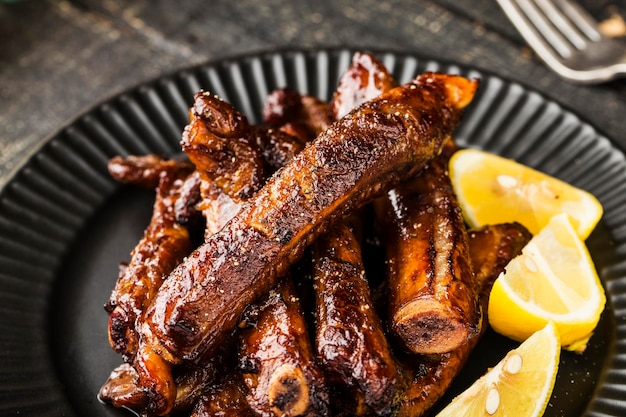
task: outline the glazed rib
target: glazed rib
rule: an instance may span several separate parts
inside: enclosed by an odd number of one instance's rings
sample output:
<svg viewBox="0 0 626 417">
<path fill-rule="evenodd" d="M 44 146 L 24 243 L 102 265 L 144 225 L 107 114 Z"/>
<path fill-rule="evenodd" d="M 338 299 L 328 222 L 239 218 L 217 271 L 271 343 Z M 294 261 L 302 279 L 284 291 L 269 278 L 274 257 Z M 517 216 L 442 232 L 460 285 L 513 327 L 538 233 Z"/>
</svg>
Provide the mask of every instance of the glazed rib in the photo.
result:
<svg viewBox="0 0 626 417">
<path fill-rule="evenodd" d="M 266 172 L 270 174 L 281 168 L 294 158 L 312 138 L 305 136 L 299 138 L 283 130 L 272 128 L 264 125 L 262 126 L 255 126 L 255 133 L 256 143 L 261 152 L 261 156 L 266 166 Z"/>
<path fill-rule="evenodd" d="M 124 268 L 118 279 L 105 308 L 110 313 L 108 329 L 109 333 L 109 341 L 113 349 L 124 356 L 125 360 L 130 361 L 136 352 L 139 337 L 137 328 L 145 310 L 160 287 L 164 279 L 192 249 L 192 244 L 188 230 L 178 222 L 176 205 L 181 198 L 181 190 L 188 175 L 187 169 L 172 169 L 170 165 L 170 171 L 162 171 L 153 208 L 152 218 L 141 239 L 133 250 L 129 264 Z"/>
<path fill-rule="evenodd" d="M 328 391 L 325 378 L 316 361 L 297 294 L 290 279 L 283 280 L 276 290 L 271 291 L 268 298 L 262 305 L 252 307 L 244 319 L 249 327 L 241 331 L 240 362 L 245 382 L 249 390 L 248 403 L 257 415 L 264 417 L 283 416 L 317 416 L 328 415 Z"/>
<path fill-rule="evenodd" d="M 126 157 L 116 156 L 110 159 L 107 165 L 108 171 L 112 178 L 120 182 L 140 186 L 146 188 L 154 189 L 158 186 L 160 177 L 163 173 L 181 171 L 186 171 L 190 173 L 193 169 L 192 165 L 186 161 L 169 159 L 165 159 L 153 154 L 139 156 L 131 155 Z"/>
<path fill-rule="evenodd" d="M 360 245 L 352 230 L 343 223 L 336 226 L 316 240 L 313 246 L 313 275 L 316 298 L 316 346 L 321 365 L 334 382 L 340 387 L 346 389 L 349 396 L 359 396 L 369 409 L 377 415 L 391 415 L 400 380 L 400 375 L 383 330 L 382 324 L 374 309 L 362 259 Z"/>
<path fill-rule="evenodd" d="M 532 235 L 525 227 L 518 223 L 501 223 L 503 224 L 490 225 L 468 231 L 470 250 L 470 256 L 476 275 L 476 279 L 479 290 L 479 297 L 486 313 L 488 302 L 489 294 L 495 280 L 513 257 L 517 256 L 532 237 Z"/>
<path fill-rule="evenodd" d="M 178 414 L 185 412 L 189 412 L 204 395 L 208 392 L 215 389 L 225 383 L 225 373 L 236 371 L 236 351 L 235 338 L 234 336 L 220 347 L 219 351 L 208 360 L 201 363 L 186 364 L 174 368 L 174 372 L 176 389 L 176 398 L 172 413 Z"/>
<path fill-rule="evenodd" d="M 357 52 L 353 55 L 350 67 L 343 73 L 339 81 L 338 85 L 328 106 L 330 115 L 332 120 L 338 120 L 363 103 L 372 99 L 383 93 L 388 91 L 397 86 L 396 82 L 383 63 L 378 60 L 374 55 L 362 52 Z"/>
<path fill-rule="evenodd" d="M 191 413 L 190 417 L 254 417 L 255 413 L 250 408 L 246 398 L 247 391 L 239 371 L 235 371 L 230 373 L 221 383 L 211 387 L 202 395 L 195 405 Z"/>
<path fill-rule="evenodd" d="M 108 402 L 118 408 L 125 407 L 132 410 L 143 410 L 148 404 L 149 400 L 146 393 L 138 384 L 138 374 L 130 363 L 123 363 L 114 369 L 99 391 L 98 398 L 102 401 Z"/>
<path fill-rule="evenodd" d="M 468 238 L 460 210 L 447 171 L 448 156 L 444 154 L 434 159 L 417 177 L 398 186 L 375 204 L 387 254 L 389 305 L 389 328 L 405 348 L 414 353 L 432 354 L 449 352 L 464 344 L 477 333 L 481 317 L 474 275 L 469 255 Z"/>
<path fill-rule="evenodd" d="M 231 105 L 207 92 L 199 92 L 194 97 L 194 103 L 190 110 L 190 122 L 185 128 L 181 141 L 182 148 L 199 171 L 203 179 L 213 183 L 236 202 L 251 197 L 262 185 L 264 180 L 263 165 L 256 144 L 253 130 L 246 117 L 238 111 Z"/>
<path fill-rule="evenodd" d="M 302 144 L 307 143 L 329 127 L 331 122 L 329 118 L 328 108 L 328 104 L 315 97 L 309 95 L 303 94 L 286 87 L 275 90 L 267 97 L 262 110 L 263 119 L 266 124 L 299 139 Z"/>
<path fill-rule="evenodd" d="M 521 253 L 522 249 L 532 236 L 523 226 L 515 223 L 493 225 L 468 232 L 469 240 L 470 256 L 475 267 L 477 291 L 480 295 L 480 302 L 485 313 L 480 331 L 466 343 L 453 351 L 439 355 L 425 355 L 403 356 L 401 364 L 408 382 L 407 390 L 403 393 L 398 413 L 398 417 L 416 417 L 423 416 L 443 395 L 462 368 L 476 344 L 487 328 L 488 321 L 486 316 L 489 292 L 493 283 L 509 261 Z"/>
<path fill-rule="evenodd" d="M 439 152 L 444 139 L 450 135 L 473 96 L 477 83 L 462 77 L 428 73 L 365 104 L 334 124 L 268 182 L 221 231 L 209 238 L 170 274 L 148 310 L 142 331 L 142 341 L 146 360 L 155 353 L 170 364 L 210 354 L 236 324 L 245 307 L 266 293 L 286 271 L 289 265 L 300 256 L 305 246 L 319 234 L 327 223 L 360 206 L 401 181 L 412 176 Z M 165 414 L 170 410 L 173 399 L 166 388 L 171 380 L 171 371 L 164 366 L 152 374 L 140 374 L 143 385 L 151 391 L 156 414 Z"/>
<path fill-rule="evenodd" d="M 224 383 L 223 373 L 228 370 L 235 370 L 235 363 L 236 355 L 233 355 L 233 343 L 223 345 L 218 353 L 202 364 L 193 364 L 174 368 L 174 382 L 176 393 L 176 397 L 172 412 L 176 414 L 190 411 L 204 394 L 216 392 Z M 148 392 L 139 385 L 139 375 L 135 368 L 130 363 L 124 363 L 113 370 L 107 380 L 100 389 L 99 399 L 109 403 L 119 408 L 123 407 L 132 410 L 138 414 L 145 414 L 149 407 L 149 401 Z"/>
</svg>

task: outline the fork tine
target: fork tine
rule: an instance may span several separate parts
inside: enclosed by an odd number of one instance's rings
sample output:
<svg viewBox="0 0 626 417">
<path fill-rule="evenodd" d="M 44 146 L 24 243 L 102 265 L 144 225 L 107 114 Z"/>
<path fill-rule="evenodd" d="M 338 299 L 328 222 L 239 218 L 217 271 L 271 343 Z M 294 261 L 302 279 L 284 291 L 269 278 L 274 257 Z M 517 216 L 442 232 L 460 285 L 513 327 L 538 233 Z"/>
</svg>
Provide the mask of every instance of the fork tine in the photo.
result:
<svg viewBox="0 0 626 417">
<path fill-rule="evenodd" d="M 529 27 L 530 31 L 529 33 L 533 33 L 536 41 L 542 38 L 545 40 L 542 44 L 546 43 L 551 47 L 561 56 L 565 58 L 571 56 L 572 52 L 570 46 L 561 33 L 547 18 L 541 9 L 530 0 L 515 0 L 510 3 L 515 3 L 521 19 L 523 20 L 525 25 Z"/>
<path fill-rule="evenodd" d="M 561 9 L 578 28 L 583 33 L 590 39 L 593 41 L 599 41 L 602 36 L 598 30 L 596 21 L 581 7 L 577 4 L 572 3 L 566 0 L 557 0 Z"/>
<path fill-rule="evenodd" d="M 577 28 L 581 30 L 577 22 L 570 21 L 571 17 L 569 14 L 564 15 L 565 11 L 560 9 L 550 0 L 536 0 L 538 7 L 543 11 L 545 15 L 555 27 L 559 29 L 562 34 L 567 40 L 573 44 L 576 49 L 581 50 L 585 48 L 587 42 L 581 35 Z"/>
<path fill-rule="evenodd" d="M 626 55 L 623 44 L 600 33 L 596 22 L 572 0 L 497 0 L 502 9 L 535 52 L 550 68 L 565 79 L 579 84 L 591 84 L 604 82 L 626 75 Z"/>
</svg>

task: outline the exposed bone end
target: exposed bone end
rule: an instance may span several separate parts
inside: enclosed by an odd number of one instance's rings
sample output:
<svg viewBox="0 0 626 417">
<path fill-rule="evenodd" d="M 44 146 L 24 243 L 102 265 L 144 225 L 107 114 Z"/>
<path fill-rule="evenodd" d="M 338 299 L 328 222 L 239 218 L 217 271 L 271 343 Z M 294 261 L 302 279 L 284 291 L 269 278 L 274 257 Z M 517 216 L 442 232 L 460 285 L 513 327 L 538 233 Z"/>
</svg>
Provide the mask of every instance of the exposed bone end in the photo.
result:
<svg viewBox="0 0 626 417">
<path fill-rule="evenodd" d="M 299 416 L 305 414 L 309 406 L 309 388 L 304 375 L 301 369 L 289 364 L 283 364 L 274 371 L 270 380 L 268 392 L 268 398 L 270 406 L 277 416 Z"/>
<path fill-rule="evenodd" d="M 472 335 L 472 327 L 462 315 L 432 299 L 418 299 L 405 304 L 393 317 L 392 329 L 403 343 L 407 349 L 415 353 L 424 354 L 437 354 L 449 352 L 459 347 Z"/>
<path fill-rule="evenodd" d="M 110 403 L 117 407 L 124 407 L 133 410 L 141 410 L 145 408 L 148 402 L 148 398 L 145 393 L 138 385 L 138 375 L 134 368 L 129 363 L 124 363 L 113 370 L 108 378 L 99 391 L 98 398 L 102 401 Z"/>
</svg>

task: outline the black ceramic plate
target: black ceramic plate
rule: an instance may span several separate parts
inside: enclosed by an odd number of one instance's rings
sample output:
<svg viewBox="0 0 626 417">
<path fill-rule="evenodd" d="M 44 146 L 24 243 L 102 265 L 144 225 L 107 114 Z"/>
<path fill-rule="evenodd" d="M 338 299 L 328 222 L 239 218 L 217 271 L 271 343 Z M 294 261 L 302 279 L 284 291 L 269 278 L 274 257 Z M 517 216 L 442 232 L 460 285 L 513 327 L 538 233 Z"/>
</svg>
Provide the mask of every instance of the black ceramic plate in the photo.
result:
<svg viewBox="0 0 626 417">
<path fill-rule="evenodd" d="M 47 416 L 115 416 L 127 414 L 97 402 L 96 392 L 120 358 L 109 349 L 106 337 L 107 316 L 102 308 L 116 280 L 118 262 L 126 259 L 149 219 L 153 194 L 115 184 L 106 173 L 106 160 L 115 155 L 155 153 L 167 155 L 179 152 L 178 141 L 194 91 L 204 88 L 226 99 L 257 122 L 264 97 L 275 88 L 286 85 L 327 100 L 353 54 L 349 49 L 268 53 L 211 63 L 175 73 L 131 90 L 89 110 L 49 139 L 18 171 L 0 193 L 0 415 Z M 425 70 L 438 70 L 482 78 L 480 90 L 456 135 L 462 145 L 486 149 L 516 159 L 593 192 L 605 206 L 605 217 L 587 242 L 607 292 L 608 303 L 599 326 L 584 355 L 563 352 L 560 372 L 546 416 L 626 416 L 626 198 L 626 159 L 619 147 L 565 108 L 524 87 L 481 72 L 407 55 L 381 52 L 379 56 L 401 82 Z M 514 343 L 489 332 L 450 392 L 459 392 L 503 356 Z"/>
</svg>

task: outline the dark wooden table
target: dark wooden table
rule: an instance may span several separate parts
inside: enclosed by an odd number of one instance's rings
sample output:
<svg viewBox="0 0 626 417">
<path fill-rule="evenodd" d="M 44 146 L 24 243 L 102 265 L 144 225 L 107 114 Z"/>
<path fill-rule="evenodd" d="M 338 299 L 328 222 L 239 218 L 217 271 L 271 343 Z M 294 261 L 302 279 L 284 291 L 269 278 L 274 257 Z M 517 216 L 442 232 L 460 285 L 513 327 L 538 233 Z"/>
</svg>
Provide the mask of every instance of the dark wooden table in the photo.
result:
<svg viewBox="0 0 626 417">
<path fill-rule="evenodd" d="M 226 0 L 173 2 L 141 0 L 24 0 L 0 5 L 0 185 L 6 182 L 23 161 L 38 148 L 40 143 L 85 109 L 133 85 L 199 62 L 264 50 L 325 46 L 347 46 L 363 49 L 384 49 L 413 52 L 477 67 L 533 87 L 569 108 L 626 148 L 623 117 L 626 113 L 626 80 L 593 87 L 574 86 L 561 80 L 544 66 L 525 45 L 494 0 L 457 1 L 453 0 L 380 1 L 318 0 L 314 2 L 275 0 L 258 1 L 248 0 L 236 1 Z M 626 14 L 626 0 L 587 0 L 581 3 L 600 20 Z"/>
</svg>

